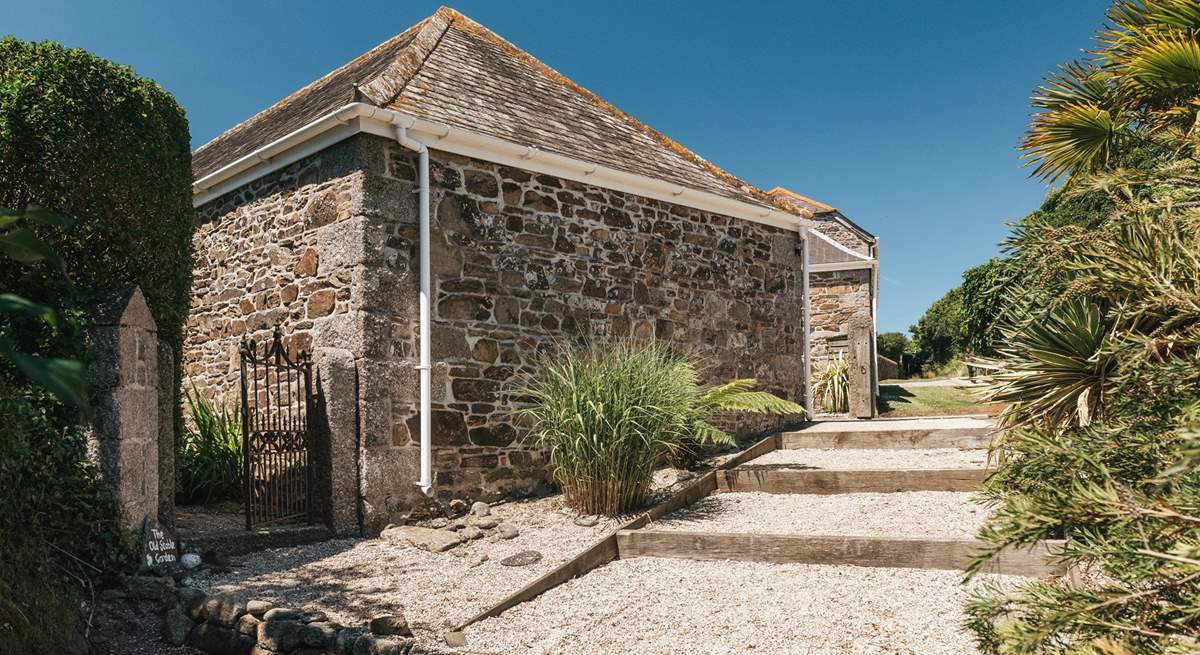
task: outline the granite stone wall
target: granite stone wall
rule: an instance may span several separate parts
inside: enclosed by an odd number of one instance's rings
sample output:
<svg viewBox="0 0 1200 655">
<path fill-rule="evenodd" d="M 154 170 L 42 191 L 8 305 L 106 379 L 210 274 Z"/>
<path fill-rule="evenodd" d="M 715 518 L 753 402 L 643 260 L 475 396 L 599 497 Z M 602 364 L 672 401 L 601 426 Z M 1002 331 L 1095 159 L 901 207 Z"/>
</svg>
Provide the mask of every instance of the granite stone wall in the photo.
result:
<svg viewBox="0 0 1200 655">
<path fill-rule="evenodd" d="M 522 439 L 511 418 L 513 379 L 532 370 L 539 347 L 572 336 L 667 338 L 703 356 L 712 381 L 754 376 L 768 390 L 797 401 L 802 391 L 802 339 L 798 234 L 627 194 L 435 151 L 432 156 L 433 379 L 434 464 L 438 496 L 483 499 L 528 491 L 545 481 L 545 455 Z M 329 430 L 357 442 L 356 463 L 334 456 L 332 466 L 353 468 L 365 530 L 373 533 L 417 504 L 417 287 L 416 156 L 388 140 L 362 134 L 203 206 L 197 238 L 196 290 L 185 358 L 186 376 L 204 392 L 234 402 L 237 391 L 236 341 L 244 334 L 264 334 L 280 322 L 295 346 L 343 350 L 341 382 L 325 386 L 356 395 L 357 418 L 330 420 Z M 730 426 L 747 435 L 780 422 L 774 417 L 738 421 Z"/>
</svg>

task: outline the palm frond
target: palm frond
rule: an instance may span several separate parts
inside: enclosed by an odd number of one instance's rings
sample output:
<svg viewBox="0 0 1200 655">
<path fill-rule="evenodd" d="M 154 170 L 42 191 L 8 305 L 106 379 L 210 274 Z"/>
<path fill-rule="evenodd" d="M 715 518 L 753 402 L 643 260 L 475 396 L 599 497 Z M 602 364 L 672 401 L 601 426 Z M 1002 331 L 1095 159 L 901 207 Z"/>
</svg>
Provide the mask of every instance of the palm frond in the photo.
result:
<svg viewBox="0 0 1200 655">
<path fill-rule="evenodd" d="M 1032 175 L 1045 181 L 1052 182 L 1078 171 L 1087 171 L 1106 163 L 1128 133 L 1129 125 L 1126 117 L 1094 104 L 1068 104 L 1035 115 L 1028 132 L 1020 147 L 1027 165 L 1035 166 Z"/>
</svg>

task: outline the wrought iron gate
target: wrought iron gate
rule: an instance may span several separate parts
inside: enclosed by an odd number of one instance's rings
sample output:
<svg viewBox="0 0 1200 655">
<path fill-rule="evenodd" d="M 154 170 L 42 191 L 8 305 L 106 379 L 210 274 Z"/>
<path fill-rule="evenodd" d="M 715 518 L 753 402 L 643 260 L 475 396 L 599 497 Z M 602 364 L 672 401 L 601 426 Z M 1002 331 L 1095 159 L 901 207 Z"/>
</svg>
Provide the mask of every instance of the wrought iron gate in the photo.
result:
<svg viewBox="0 0 1200 655">
<path fill-rule="evenodd" d="M 270 343 L 265 345 L 260 353 L 258 343 L 244 338 L 240 348 L 241 391 L 241 416 L 244 439 L 244 465 L 246 530 L 265 524 L 303 519 L 311 523 L 313 518 L 310 414 L 314 406 L 311 389 L 311 360 L 308 352 L 300 352 L 291 357 L 285 348 L 280 330 L 276 328 Z"/>
</svg>

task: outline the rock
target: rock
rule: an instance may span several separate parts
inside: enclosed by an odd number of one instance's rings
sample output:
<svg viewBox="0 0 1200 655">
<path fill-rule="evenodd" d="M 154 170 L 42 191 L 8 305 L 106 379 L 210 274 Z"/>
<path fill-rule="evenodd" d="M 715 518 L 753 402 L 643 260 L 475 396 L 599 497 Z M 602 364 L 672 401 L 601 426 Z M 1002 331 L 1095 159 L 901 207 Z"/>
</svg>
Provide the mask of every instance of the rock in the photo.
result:
<svg viewBox="0 0 1200 655">
<path fill-rule="evenodd" d="M 308 613 L 301 610 L 288 608 L 274 608 L 265 612 L 261 618 L 266 621 L 291 621 L 302 622 L 308 617 Z"/>
<path fill-rule="evenodd" d="M 353 655 L 404 655 L 410 651 L 412 644 L 401 640 L 370 635 L 363 635 L 355 642 Z"/>
<path fill-rule="evenodd" d="M 237 627 L 237 631 L 242 634 L 255 636 L 257 633 L 258 625 L 262 622 L 257 618 L 249 613 L 240 617 Z"/>
<path fill-rule="evenodd" d="M 473 568 L 479 567 L 489 560 L 488 555 L 484 554 L 476 558 L 468 567 Z"/>
<path fill-rule="evenodd" d="M 289 652 L 300 645 L 302 632 L 306 625 L 300 621 L 288 620 L 273 620 L 269 619 L 258 624 L 257 642 L 260 647 L 279 652 Z"/>
<path fill-rule="evenodd" d="M 516 567 L 527 566 L 538 563 L 543 557 L 539 551 L 525 550 L 503 559 L 499 563 L 505 566 Z"/>
<path fill-rule="evenodd" d="M 439 530 L 414 526 L 400 526 L 387 529 L 380 536 L 392 542 L 406 543 L 419 549 L 434 552 L 446 552 L 463 541 L 463 537 L 451 530 Z"/>
<path fill-rule="evenodd" d="M 193 553 L 187 553 L 182 556 L 181 561 L 184 568 L 190 570 L 197 568 L 202 562 L 200 555 Z"/>
<path fill-rule="evenodd" d="M 471 506 L 470 513 L 476 517 L 484 517 L 490 515 L 490 506 L 484 502 L 480 501 L 472 504 Z"/>
<path fill-rule="evenodd" d="M 209 623 L 201 623 L 194 626 L 187 637 L 186 644 L 198 650 L 209 653 L 249 653 L 255 646 L 255 639 L 237 632 L 231 629 Z"/>
<path fill-rule="evenodd" d="M 449 523 L 448 519 L 442 517 L 438 517 L 430 520 L 427 526 L 435 529 L 439 529 L 447 527 Z"/>
<path fill-rule="evenodd" d="M 385 615 L 373 618 L 369 623 L 369 627 L 372 634 L 386 636 L 397 635 L 407 637 L 413 636 L 407 620 L 405 616 L 401 614 L 393 614 L 391 615 Z"/>
<path fill-rule="evenodd" d="M 204 592 L 198 589 L 190 587 L 184 587 L 178 591 L 178 598 L 184 612 L 193 620 L 200 620 L 201 616 L 207 597 Z"/>
<path fill-rule="evenodd" d="M 453 515 L 460 515 L 467 512 L 469 508 L 466 502 L 460 499 L 454 499 L 448 502 L 448 508 Z"/>
<path fill-rule="evenodd" d="M 511 524 L 503 523 L 498 526 L 497 531 L 498 535 L 503 539 L 507 540 L 515 538 L 519 535 L 519 530 Z"/>
<path fill-rule="evenodd" d="M 468 524 L 466 520 L 461 519 L 457 519 L 452 522 L 445 528 L 452 531 L 458 531 L 464 529 Z"/>
<path fill-rule="evenodd" d="M 194 623 L 182 607 L 173 607 L 163 615 L 162 624 L 162 638 L 172 645 L 179 646 L 183 644 L 192 628 Z"/>
<path fill-rule="evenodd" d="M 599 523 L 599 519 L 594 516 L 581 516 L 574 519 L 574 524 L 581 527 L 593 527 Z"/>
<path fill-rule="evenodd" d="M 342 629 L 337 634 L 332 642 L 328 652 L 331 654 L 342 655 L 352 655 L 357 641 L 362 635 L 360 631 L 348 629 Z"/>
<path fill-rule="evenodd" d="M 484 536 L 483 531 L 476 527 L 469 525 L 461 530 L 458 534 L 463 540 L 473 540 L 478 539 Z"/>
<path fill-rule="evenodd" d="M 161 602 L 172 599 L 174 595 L 174 580 L 169 577 L 147 576 L 130 576 L 125 581 L 129 594 L 136 599 Z"/>
<path fill-rule="evenodd" d="M 498 521 L 489 516 L 480 518 L 472 517 L 469 524 L 481 530 L 488 530 L 493 529 L 498 525 Z"/>
<path fill-rule="evenodd" d="M 323 621 L 306 624 L 301 631 L 301 641 L 304 646 L 315 648 L 322 648 L 333 642 L 340 627 L 335 624 Z"/>
<path fill-rule="evenodd" d="M 252 615 L 260 618 L 267 612 L 274 608 L 274 604 L 270 602 L 262 600 L 251 600 L 247 602 L 246 607 L 247 612 Z"/>
<path fill-rule="evenodd" d="M 231 598 L 226 597 L 222 597 L 218 606 L 214 614 L 210 615 L 210 619 L 225 627 L 233 628 L 237 626 L 240 618 L 247 612 L 244 604 Z"/>
</svg>

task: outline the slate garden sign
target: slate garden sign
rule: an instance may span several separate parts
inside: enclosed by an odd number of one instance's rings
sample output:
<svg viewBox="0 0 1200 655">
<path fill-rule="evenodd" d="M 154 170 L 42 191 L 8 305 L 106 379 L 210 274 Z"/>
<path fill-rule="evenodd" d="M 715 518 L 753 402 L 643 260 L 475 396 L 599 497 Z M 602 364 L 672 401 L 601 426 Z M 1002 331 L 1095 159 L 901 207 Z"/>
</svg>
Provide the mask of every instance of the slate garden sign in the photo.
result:
<svg viewBox="0 0 1200 655">
<path fill-rule="evenodd" d="M 141 559 L 140 565 L 143 570 L 151 570 L 164 575 L 170 574 L 180 569 L 180 564 L 178 544 L 173 534 L 152 518 L 147 518 L 144 525 L 142 538 Z"/>
</svg>

